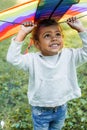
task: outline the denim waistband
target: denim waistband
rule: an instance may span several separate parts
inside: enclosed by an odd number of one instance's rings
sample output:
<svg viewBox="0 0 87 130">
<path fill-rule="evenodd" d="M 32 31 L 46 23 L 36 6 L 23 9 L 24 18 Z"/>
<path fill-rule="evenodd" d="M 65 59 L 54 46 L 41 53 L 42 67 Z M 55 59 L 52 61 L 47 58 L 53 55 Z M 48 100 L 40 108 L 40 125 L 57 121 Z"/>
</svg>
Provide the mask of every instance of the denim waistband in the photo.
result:
<svg viewBox="0 0 87 130">
<path fill-rule="evenodd" d="M 59 106 L 51 107 L 47 107 L 41 106 L 43 107 L 37 106 L 33 106 L 31 107 L 37 108 L 43 110 L 49 110 L 56 111 L 60 108 L 66 106 L 67 104 L 66 103 L 64 104 Z"/>
</svg>

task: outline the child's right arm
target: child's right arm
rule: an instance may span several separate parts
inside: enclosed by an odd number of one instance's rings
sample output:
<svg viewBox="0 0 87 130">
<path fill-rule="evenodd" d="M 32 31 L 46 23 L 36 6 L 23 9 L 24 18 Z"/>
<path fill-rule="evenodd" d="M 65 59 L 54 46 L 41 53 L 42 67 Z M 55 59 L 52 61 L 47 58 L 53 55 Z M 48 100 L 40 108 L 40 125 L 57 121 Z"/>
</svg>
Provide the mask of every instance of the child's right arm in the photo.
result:
<svg viewBox="0 0 87 130">
<path fill-rule="evenodd" d="M 34 28 L 36 25 L 32 22 L 24 22 L 23 25 L 21 25 L 20 29 L 15 39 L 15 40 L 19 42 L 23 41 L 28 34 L 31 33 L 31 32 Z"/>
<path fill-rule="evenodd" d="M 19 68 L 23 68 L 21 69 L 27 70 L 29 67 L 29 63 L 31 59 L 31 55 L 29 54 L 30 55 L 26 54 L 21 54 L 21 50 L 23 42 L 23 41 L 27 35 L 28 34 L 32 31 L 35 26 L 32 22 L 30 22 L 26 23 L 28 22 L 24 23 L 24 25 L 21 25 L 21 27 L 16 37 L 12 39 L 11 45 L 10 46 L 8 50 L 7 57 L 7 61 L 13 65 L 18 67 Z"/>
</svg>

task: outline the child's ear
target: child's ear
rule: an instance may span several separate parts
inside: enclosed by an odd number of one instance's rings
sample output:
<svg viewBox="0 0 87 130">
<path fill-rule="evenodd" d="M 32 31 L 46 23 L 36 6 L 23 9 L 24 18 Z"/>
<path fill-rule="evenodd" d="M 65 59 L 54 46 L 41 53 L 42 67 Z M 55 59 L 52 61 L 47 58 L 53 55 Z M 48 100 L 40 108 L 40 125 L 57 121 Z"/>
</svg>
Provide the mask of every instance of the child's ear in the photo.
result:
<svg viewBox="0 0 87 130">
<path fill-rule="evenodd" d="M 35 40 L 34 43 L 35 47 L 40 50 L 40 45 L 38 44 L 40 44 L 38 40 Z"/>
</svg>

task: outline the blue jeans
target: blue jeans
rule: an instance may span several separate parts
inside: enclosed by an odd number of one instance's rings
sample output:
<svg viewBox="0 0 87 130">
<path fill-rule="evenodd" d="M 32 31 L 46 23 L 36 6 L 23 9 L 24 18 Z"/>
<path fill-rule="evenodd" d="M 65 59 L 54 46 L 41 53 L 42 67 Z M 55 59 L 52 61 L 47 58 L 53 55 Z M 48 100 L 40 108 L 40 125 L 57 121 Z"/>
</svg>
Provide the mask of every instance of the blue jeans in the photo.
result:
<svg viewBox="0 0 87 130">
<path fill-rule="evenodd" d="M 53 108 L 49 107 L 50 108 L 46 107 L 40 107 L 36 106 L 38 107 L 32 106 L 32 115 L 34 127 L 34 130 L 61 130 L 64 125 L 65 117 L 66 119 L 67 108 L 67 104 L 64 104 L 64 105 Z"/>
</svg>

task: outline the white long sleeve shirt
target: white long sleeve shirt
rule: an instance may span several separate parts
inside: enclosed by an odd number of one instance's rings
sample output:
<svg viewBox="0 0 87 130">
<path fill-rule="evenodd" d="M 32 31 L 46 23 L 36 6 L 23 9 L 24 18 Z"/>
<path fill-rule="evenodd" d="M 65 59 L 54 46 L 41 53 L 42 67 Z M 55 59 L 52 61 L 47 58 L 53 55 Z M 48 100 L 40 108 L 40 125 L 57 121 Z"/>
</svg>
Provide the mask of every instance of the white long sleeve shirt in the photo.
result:
<svg viewBox="0 0 87 130">
<path fill-rule="evenodd" d="M 34 106 L 39 106 L 52 107 L 59 106 L 63 104 L 72 99 L 77 98 L 81 96 L 81 90 L 78 84 L 76 70 L 76 68 L 86 62 L 87 62 L 87 31 L 79 33 L 83 43 L 83 47 L 81 48 L 73 49 L 75 48 L 63 48 L 57 55 L 51 56 L 43 56 L 40 52 L 24 54 L 21 54 L 21 49 L 23 44 L 13 40 L 12 38 L 12 42 L 8 50 L 7 59 L 7 61 L 16 66 L 27 71 L 29 71 L 29 76 L 28 95 L 29 103 Z"/>
</svg>

